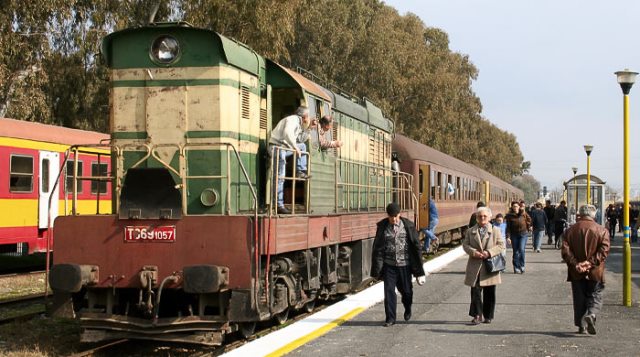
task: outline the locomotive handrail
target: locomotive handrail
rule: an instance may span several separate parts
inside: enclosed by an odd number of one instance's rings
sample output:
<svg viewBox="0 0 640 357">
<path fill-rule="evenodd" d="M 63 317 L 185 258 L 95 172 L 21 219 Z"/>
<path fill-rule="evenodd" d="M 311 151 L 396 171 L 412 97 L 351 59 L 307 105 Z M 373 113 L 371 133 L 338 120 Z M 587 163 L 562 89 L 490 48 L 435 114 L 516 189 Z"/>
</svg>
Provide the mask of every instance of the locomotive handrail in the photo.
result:
<svg viewBox="0 0 640 357">
<path fill-rule="evenodd" d="M 246 169 L 235 146 L 231 143 L 223 142 L 206 142 L 202 143 L 171 144 L 171 143 L 153 145 L 146 143 L 134 143 L 117 146 L 115 150 L 120 158 L 126 147 L 139 148 L 144 148 L 146 152 L 144 156 L 132 165 L 129 169 L 134 168 L 140 165 L 151 157 L 157 160 L 160 164 L 180 178 L 181 181 L 180 186 L 182 189 L 182 210 L 185 215 L 187 212 L 187 202 L 186 179 L 222 179 L 226 180 L 226 214 L 230 214 L 231 204 L 231 164 L 229 148 L 233 150 L 236 159 L 251 192 L 253 200 L 252 210 L 257 217 L 257 194 Z M 181 158 L 184 158 L 187 151 L 193 147 L 219 147 L 221 146 L 227 146 L 227 160 L 226 175 L 184 175 L 180 172 L 186 172 L 186 167 L 183 159 L 180 160 L 180 166 L 179 171 L 174 168 L 157 154 L 157 148 L 175 147 L 179 152 Z M 116 206 L 119 210 L 119 190 L 121 186 L 119 183 Z"/>
<path fill-rule="evenodd" d="M 74 168 L 72 200 L 72 215 L 76 215 L 77 191 L 77 181 L 78 153 L 87 153 L 100 155 L 99 152 L 87 150 L 80 150 L 80 148 L 103 147 L 107 147 L 109 143 L 102 143 L 106 140 L 101 140 L 100 144 L 71 145 L 65 152 L 64 159 L 50 192 L 47 207 L 47 229 L 46 252 L 45 286 L 44 293 L 45 299 L 48 295 L 48 282 L 50 262 L 51 242 L 51 238 L 52 234 L 51 229 L 51 208 L 54 197 L 54 193 L 58 187 L 63 171 L 66 175 L 67 170 L 66 166 L 72 150 L 74 153 Z M 68 194 L 65 179 L 65 184 L 63 190 L 64 201 L 65 203 L 64 211 L 66 216 L 67 210 L 66 203 L 68 198 Z M 99 201 L 100 190 L 98 190 L 97 196 Z M 54 198 L 59 200 L 59 195 Z"/>
<path fill-rule="evenodd" d="M 386 199 L 387 193 L 398 194 L 402 199 L 400 203 L 402 208 L 408 208 L 405 199 L 405 195 L 409 193 L 413 195 L 412 204 L 409 208 L 415 211 L 417 199 L 412 190 L 412 177 L 409 173 L 398 172 L 381 166 L 344 159 L 336 159 L 336 191 L 335 208 L 337 213 L 341 208 L 349 212 L 353 209 L 349 197 L 352 193 L 356 193 L 358 198 L 357 209 L 362 209 L 362 189 L 366 189 L 367 201 L 373 192 L 376 198 L 367 203 L 367 211 L 373 208 L 380 211 L 384 206 L 379 204 L 380 194 L 382 193 Z M 398 185 L 398 187 L 393 187 L 393 179 L 400 178 L 406 185 Z M 353 169 L 357 170 L 357 182 L 350 182 Z M 362 183 L 362 174 L 364 170 L 367 176 L 367 183 Z M 344 174 L 340 176 L 341 164 L 346 164 L 344 170 Z M 378 181 L 372 184 L 371 179 L 378 180 L 383 179 L 382 184 Z M 350 188 L 357 188 L 357 192 L 350 192 Z M 338 196 L 342 191 L 342 204 Z M 346 177 L 346 182 L 341 181 L 341 176 Z M 375 207 L 370 206 L 375 200 Z M 389 185 L 387 178 L 392 179 Z"/>
<path fill-rule="evenodd" d="M 268 174 L 270 178 L 275 178 L 270 186 L 271 188 L 271 202 L 269 210 L 269 216 L 272 216 L 275 208 L 277 214 L 277 207 L 273 207 L 275 201 L 277 206 L 277 188 L 279 179 L 288 180 L 293 182 L 305 180 L 303 179 L 297 178 L 297 166 L 295 163 L 297 160 L 297 154 L 296 150 L 286 147 L 275 145 L 271 145 L 271 150 L 273 150 L 271 158 L 272 162 L 270 166 Z M 286 169 L 284 176 L 279 176 L 279 172 L 273 170 L 275 166 L 276 170 L 279 166 L 280 160 L 280 151 L 289 151 L 293 153 L 292 162 L 294 162 L 292 176 L 286 176 Z M 311 176 L 311 157 L 308 151 L 301 151 L 301 156 L 307 156 L 307 174 Z M 309 214 L 309 186 L 307 185 L 305 189 L 305 214 Z M 295 214 L 295 183 L 292 186 L 292 197 L 291 214 Z"/>
<path fill-rule="evenodd" d="M 224 142 L 213 142 L 209 143 L 188 143 L 181 148 L 181 156 L 184 157 L 189 147 L 227 146 L 227 176 L 219 175 L 203 175 L 193 176 L 185 175 L 184 180 L 191 178 L 195 179 L 214 178 L 218 178 L 222 179 L 226 177 L 227 183 L 227 214 L 230 214 L 231 178 L 231 162 L 228 148 L 232 149 L 249 187 L 251 191 L 253 200 L 253 209 L 257 218 L 257 194 L 244 165 L 236 148 L 232 143 Z M 186 212 L 186 192 L 184 192 L 185 198 L 183 201 L 185 208 L 185 214 Z"/>
</svg>

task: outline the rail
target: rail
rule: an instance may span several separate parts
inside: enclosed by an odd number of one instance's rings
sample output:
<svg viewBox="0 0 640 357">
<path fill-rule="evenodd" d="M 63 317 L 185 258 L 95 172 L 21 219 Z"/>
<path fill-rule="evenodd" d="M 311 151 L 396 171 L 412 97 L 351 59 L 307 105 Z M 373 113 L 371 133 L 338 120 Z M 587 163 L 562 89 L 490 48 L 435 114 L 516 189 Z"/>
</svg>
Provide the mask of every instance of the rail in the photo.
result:
<svg viewBox="0 0 640 357">
<path fill-rule="evenodd" d="M 384 209 L 389 200 L 396 202 L 404 210 L 414 210 L 414 215 L 418 200 L 413 191 L 413 175 L 370 164 L 341 159 L 337 159 L 336 164 L 336 176 L 335 180 L 336 186 L 335 208 L 336 212 L 347 211 L 345 212 L 368 210 L 380 211 Z M 354 195 L 357 199 L 357 203 L 353 201 Z"/>
<path fill-rule="evenodd" d="M 299 181 L 306 181 L 306 179 L 300 178 L 297 177 L 297 167 L 296 163 L 298 159 L 298 155 L 296 150 L 279 146 L 271 145 L 272 163 L 269 167 L 268 177 L 274 178 L 271 186 L 271 191 L 270 195 L 271 199 L 271 203 L 269 206 L 269 216 L 271 216 L 275 213 L 277 213 L 278 189 L 279 181 L 282 180 L 283 188 L 285 182 L 290 181 L 292 182 L 291 200 L 291 214 L 295 214 L 296 183 Z M 294 163 L 293 166 L 292 176 L 286 176 L 286 157 L 285 160 L 285 174 L 281 176 L 280 173 L 274 173 L 274 168 L 279 168 L 281 161 L 281 152 L 291 152 L 293 157 L 292 162 Z M 309 214 L 309 185 L 305 185 L 305 194 L 304 213 Z M 307 159 L 306 167 L 308 176 L 311 174 L 311 158 L 308 152 L 302 151 L 300 156 L 308 158 Z"/>
<path fill-rule="evenodd" d="M 173 173 L 180 179 L 179 188 L 181 188 L 183 214 L 187 214 L 187 180 L 194 179 L 198 180 L 200 179 L 223 180 L 226 184 L 226 192 L 225 199 L 227 216 L 231 213 L 231 153 L 232 151 L 250 190 L 253 199 L 252 210 L 257 218 L 258 204 L 257 193 L 237 150 L 232 143 L 216 142 L 210 142 L 208 143 L 188 143 L 184 145 L 178 144 L 161 144 L 155 145 L 139 143 L 127 144 L 114 147 L 119 161 L 123 157 L 123 153 L 127 147 L 137 149 L 143 148 L 145 152 L 144 156 L 134 163 L 129 169 L 136 168 L 152 157 L 168 170 Z M 186 175 L 187 169 L 185 158 L 189 150 L 196 149 L 217 148 L 219 147 L 226 147 L 226 152 L 227 158 L 226 163 L 225 174 L 217 175 Z M 180 158 L 178 171 L 158 155 L 158 149 L 172 147 L 179 151 Z M 116 209 L 119 210 L 120 191 L 122 187 L 123 176 L 116 186 Z"/>
</svg>

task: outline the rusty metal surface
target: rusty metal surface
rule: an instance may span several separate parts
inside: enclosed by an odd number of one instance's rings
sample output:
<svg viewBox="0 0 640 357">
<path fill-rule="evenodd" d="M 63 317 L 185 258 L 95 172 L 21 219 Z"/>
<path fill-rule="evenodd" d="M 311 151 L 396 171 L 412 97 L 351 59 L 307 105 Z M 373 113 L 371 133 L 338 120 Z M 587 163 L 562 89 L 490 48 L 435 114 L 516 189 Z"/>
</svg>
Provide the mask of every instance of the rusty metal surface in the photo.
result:
<svg viewBox="0 0 640 357">
<path fill-rule="evenodd" d="M 249 217 L 237 216 L 189 216 L 177 221 L 121 220 L 111 214 L 100 216 L 75 216 L 61 217 L 56 220 L 54 249 L 56 253 L 53 264 L 67 263 L 75 264 L 98 265 L 100 272 L 98 287 L 140 287 L 140 280 L 138 274 L 144 266 L 158 266 L 158 275 L 160 280 L 189 265 L 208 264 L 230 267 L 229 288 L 247 288 L 251 286 L 251 265 L 252 226 Z M 167 225 L 176 224 L 176 242 L 124 242 L 124 227 L 128 225 L 143 226 Z"/>
</svg>

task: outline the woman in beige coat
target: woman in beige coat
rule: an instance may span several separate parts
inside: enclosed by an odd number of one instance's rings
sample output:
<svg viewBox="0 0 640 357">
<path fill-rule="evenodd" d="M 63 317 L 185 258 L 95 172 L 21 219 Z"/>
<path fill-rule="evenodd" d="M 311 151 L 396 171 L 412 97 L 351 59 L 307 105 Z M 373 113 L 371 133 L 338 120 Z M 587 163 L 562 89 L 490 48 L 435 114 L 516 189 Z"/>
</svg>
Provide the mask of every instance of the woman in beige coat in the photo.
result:
<svg viewBox="0 0 640 357">
<path fill-rule="evenodd" d="M 491 216 L 491 210 L 487 207 L 479 207 L 476 212 L 477 224 L 467 230 L 463 242 L 463 249 L 469 256 L 466 268 L 465 285 L 471 286 L 471 299 L 469 315 L 473 317 L 472 324 L 476 325 L 481 322 L 489 323 L 494 319 L 496 285 L 501 283 L 501 277 L 499 272 L 495 273 L 488 273 L 484 267 L 483 260 L 490 257 L 500 254 L 504 248 L 504 242 L 501 238 L 501 233 L 499 227 L 493 227 L 490 222 Z"/>
</svg>

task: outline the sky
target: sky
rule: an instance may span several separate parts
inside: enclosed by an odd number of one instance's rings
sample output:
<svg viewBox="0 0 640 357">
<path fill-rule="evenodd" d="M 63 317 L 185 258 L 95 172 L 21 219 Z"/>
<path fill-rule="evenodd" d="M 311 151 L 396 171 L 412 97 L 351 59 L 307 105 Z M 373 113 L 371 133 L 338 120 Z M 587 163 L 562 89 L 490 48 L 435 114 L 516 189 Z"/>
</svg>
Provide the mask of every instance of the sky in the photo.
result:
<svg viewBox="0 0 640 357">
<path fill-rule="evenodd" d="M 483 105 L 482 115 L 498 127 L 514 134 L 526 161 L 531 161 L 531 174 L 550 190 L 561 187 L 562 183 L 573 176 L 572 167 L 578 167 L 578 174 L 586 174 L 587 158 L 583 146 L 589 144 L 595 146 L 591 155 L 591 174 L 600 178 L 621 194 L 623 183 L 623 94 L 613 72 L 627 68 L 640 72 L 640 43 L 636 40 L 640 29 L 640 1 L 631 0 L 414 0 L 387 0 L 386 4 L 396 8 L 400 14 L 413 13 L 419 16 L 426 26 L 439 28 L 448 33 L 451 51 L 468 55 L 471 62 L 479 69 L 479 76 L 472 86 Z M 640 192 L 640 78 L 630 94 L 630 184 L 632 197 Z"/>
</svg>

